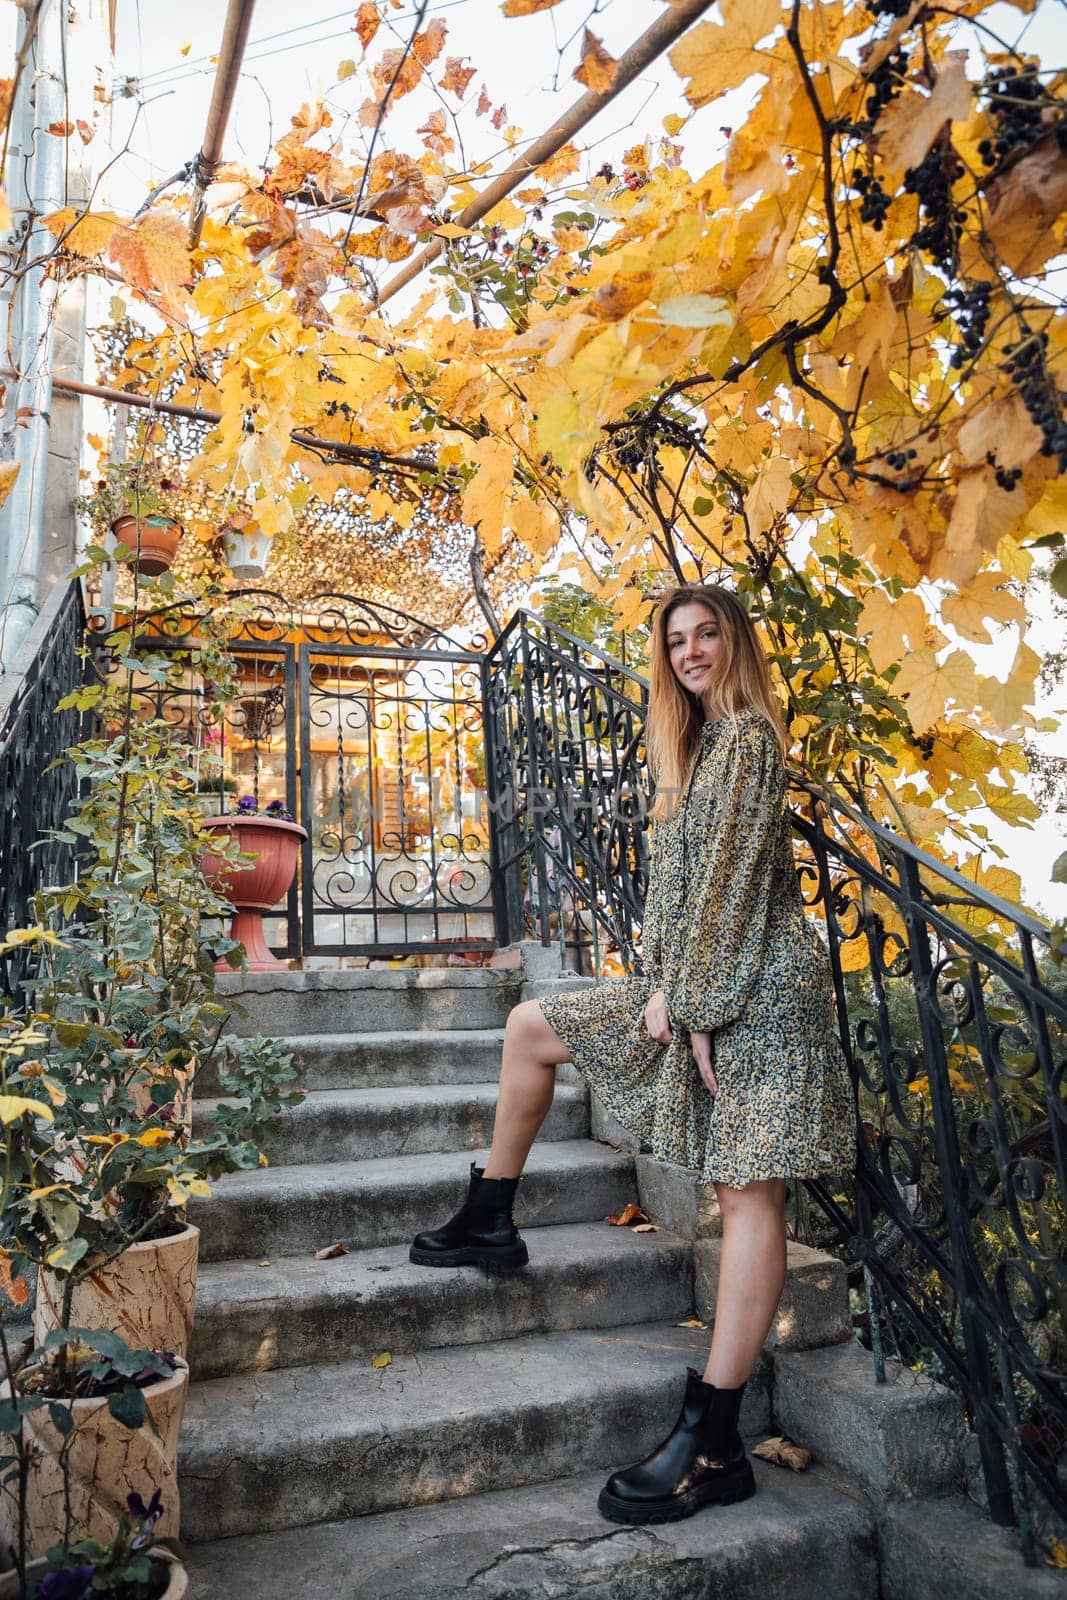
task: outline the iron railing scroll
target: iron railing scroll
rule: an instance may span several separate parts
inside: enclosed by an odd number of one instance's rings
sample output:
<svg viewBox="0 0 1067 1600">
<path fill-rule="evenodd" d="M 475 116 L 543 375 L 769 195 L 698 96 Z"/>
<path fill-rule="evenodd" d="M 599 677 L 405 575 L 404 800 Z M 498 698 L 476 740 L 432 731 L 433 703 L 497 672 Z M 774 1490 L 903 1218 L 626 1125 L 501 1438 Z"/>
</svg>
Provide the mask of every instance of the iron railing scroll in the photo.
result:
<svg viewBox="0 0 1067 1600">
<path fill-rule="evenodd" d="M 857 1332 L 870 1347 L 877 1376 L 924 1373 L 950 1385 L 964 1400 L 972 1432 L 970 1483 L 996 1523 L 1017 1524 L 1024 1558 L 1032 1563 L 1063 1534 L 1067 1508 L 1067 969 L 1055 969 L 1043 924 L 841 801 L 793 780 L 795 854 L 802 894 L 828 945 L 842 1041 L 854 1080 L 857 1112 L 856 1170 L 803 1184 L 797 1199 L 798 1221 L 808 1239 L 845 1257 L 855 1295 Z M 647 687 L 638 675 L 533 614 L 521 612 L 493 645 L 486 659 L 486 720 L 502 928 L 514 939 L 526 927 L 561 951 L 561 964 L 601 974 L 635 969 L 648 864 L 645 824 L 649 786 L 642 741 Z"/>
<path fill-rule="evenodd" d="M 86 616 L 80 584 L 56 585 L 0 684 L 0 937 L 35 921 L 32 898 L 43 886 L 71 880 L 75 870 L 72 845 L 51 836 L 53 830 L 62 828 L 77 788 L 73 764 L 63 759 L 64 752 L 82 736 L 84 714 L 73 707 L 57 712 L 56 704 L 84 682 L 85 662 L 79 651 L 85 640 Z M 8 999 L 22 998 L 20 986 L 33 976 L 32 946 L 21 946 L 0 957 L 0 984 Z"/>
</svg>

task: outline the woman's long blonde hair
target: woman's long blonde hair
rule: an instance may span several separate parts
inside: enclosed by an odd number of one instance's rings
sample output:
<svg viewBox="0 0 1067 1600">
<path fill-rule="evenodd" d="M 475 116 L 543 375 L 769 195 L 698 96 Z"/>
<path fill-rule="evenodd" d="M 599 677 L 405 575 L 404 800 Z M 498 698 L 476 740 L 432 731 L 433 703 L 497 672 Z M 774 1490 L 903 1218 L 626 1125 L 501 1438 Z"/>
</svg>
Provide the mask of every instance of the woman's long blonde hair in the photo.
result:
<svg viewBox="0 0 1067 1600">
<path fill-rule="evenodd" d="M 669 816 L 684 786 L 701 741 L 701 731 L 706 718 L 704 703 L 680 684 L 671 665 L 667 641 L 671 616 L 681 607 L 692 604 L 703 606 L 717 619 L 723 643 L 720 662 L 705 698 L 709 704 L 734 718 L 745 708 L 755 709 L 765 717 L 777 736 L 784 755 L 788 747 L 779 709 L 772 687 L 769 663 L 750 616 L 736 594 L 718 584 L 677 587 L 664 593 L 653 619 L 651 637 L 650 684 L 646 744 L 656 795 L 649 814 L 656 818 Z"/>
</svg>

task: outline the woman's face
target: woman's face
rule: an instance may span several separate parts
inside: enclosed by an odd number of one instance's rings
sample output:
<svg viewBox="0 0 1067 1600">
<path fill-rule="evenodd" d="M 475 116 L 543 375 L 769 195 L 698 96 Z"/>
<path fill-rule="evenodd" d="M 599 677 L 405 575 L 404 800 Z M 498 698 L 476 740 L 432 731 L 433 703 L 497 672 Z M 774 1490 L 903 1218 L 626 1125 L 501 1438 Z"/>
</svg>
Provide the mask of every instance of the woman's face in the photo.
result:
<svg viewBox="0 0 1067 1600">
<path fill-rule="evenodd" d="M 700 697 L 704 694 L 717 668 L 723 647 L 723 641 L 718 618 L 710 609 L 700 603 L 688 603 L 675 608 L 669 619 L 666 634 L 667 651 L 671 667 L 679 683 L 693 695 Z"/>
</svg>

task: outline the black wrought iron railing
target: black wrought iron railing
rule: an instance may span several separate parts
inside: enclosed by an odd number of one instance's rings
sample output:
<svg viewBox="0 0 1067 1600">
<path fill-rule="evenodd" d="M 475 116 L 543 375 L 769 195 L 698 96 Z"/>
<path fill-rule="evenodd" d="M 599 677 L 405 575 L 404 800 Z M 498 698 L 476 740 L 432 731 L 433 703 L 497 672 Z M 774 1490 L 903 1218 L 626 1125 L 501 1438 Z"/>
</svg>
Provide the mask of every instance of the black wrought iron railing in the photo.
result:
<svg viewBox="0 0 1067 1600">
<path fill-rule="evenodd" d="M 56 704 L 82 683 L 86 664 L 78 652 L 85 639 L 85 608 L 79 583 L 64 587 L 56 586 L 0 683 L 0 935 L 34 922 L 32 898 L 41 886 L 69 880 L 73 874 L 72 846 L 48 835 L 64 823 L 77 784 L 73 765 L 61 757 L 81 736 L 84 715 L 75 708 L 57 711 Z M 32 946 L 19 946 L 0 957 L 0 986 L 6 995 L 15 996 L 32 970 Z"/>
<path fill-rule="evenodd" d="M 1051 960 L 1048 929 L 846 803 L 797 782 L 793 797 L 797 868 L 809 912 L 823 923 L 834 979 L 841 1035 L 857 1093 L 856 1170 L 804 1184 L 797 1201 L 807 1238 L 843 1255 L 857 1291 L 857 1325 L 882 1379 L 889 1359 L 950 1384 L 965 1401 L 990 1516 L 1000 1524 L 1017 1523 L 1026 1560 L 1051 1547 L 1067 1515 L 1067 1214 L 1067 971 Z M 531 613 L 522 612 L 496 642 L 485 659 L 489 779 L 498 817 L 501 926 L 517 937 L 524 919 L 576 969 L 600 973 L 633 970 L 648 867 L 644 747 L 645 684 L 638 675 Z"/>
</svg>

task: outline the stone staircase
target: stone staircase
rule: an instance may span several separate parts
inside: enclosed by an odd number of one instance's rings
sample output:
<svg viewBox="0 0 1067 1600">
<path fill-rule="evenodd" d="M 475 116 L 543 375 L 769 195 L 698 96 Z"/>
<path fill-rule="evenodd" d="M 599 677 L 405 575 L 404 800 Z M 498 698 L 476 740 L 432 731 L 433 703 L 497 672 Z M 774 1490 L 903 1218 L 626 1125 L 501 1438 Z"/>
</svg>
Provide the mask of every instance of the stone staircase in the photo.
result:
<svg viewBox="0 0 1067 1600">
<path fill-rule="evenodd" d="M 288 1038 L 302 1063 L 308 1098 L 285 1122 L 267 1168 L 223 1179 L 194 1215 L 203 1232 L 192 1377 L 181 1455 L 183 1525 L 195 1598 L 254 1593 L 257 1600 L 356 1596 L 379 1600 L 576 1596 L 631 1600 L 662 1596 L 799 1600 L 919 1600 L 936 1558 L 915 1559 L 930 1520 L 905 1514 L 959 1487 L 962 1414 L 951 1394 L 908 1373 L 878 1389 L 866 1353 L 851 1341 L 844 1270 L 831 1257 L 790 1245 L 789 1280 L 776 1327 L 746 1393 L 741 1426 L 751 1442 L 782 1427 L 817 1451 L 818 1465 L 800 1476 L 757 1462 L 757 1498 L 667 1527 L 628 1530 L 602 1521 L 594 1501 L 608 1471 L 646 1454 L 675 1420 L 687 1364 L 702 1366 L 709 1332 L 686 1322 L 714 1316 L 719 1220 L 688 1174 L 634 1151 L 569 1068 L 560 1068 L 555 1104 L 531 1156 L 515 1212 L 531 1246 L 528 1270 L 502 1279 L 471 1268 L 425 1270 L 407 1262 L 410 1236 L 450 1214 L 464 1190 L 470 1159 L 490 1144 L 503 1023 L 514 1002 L 545 987 L 523 973 L 457 969 L 259 974 L 224 981 L 248 1013 L 236 1030 Z M 960 1595 L 1045 1594 L 1053 1573 L 1027 1574 L 1003 1530 L 992 1529 L 959 1500 L 943 1500 L 962 1548 L 983 1550 L 981 1583 L 967 1567 Z M 638 1198 L 657 1226 L 644 1235 L 606 1224 L 603 1218 Z M 313 1252 L 340 1239 L 349 1253 L 319 1262 Z M 214 1104 L 207 1084 L 194 1119 L 208 1125 Z M 937 1593 L 957 1592 L 952 1573 L 941 1570 Z"/>
</svg>

